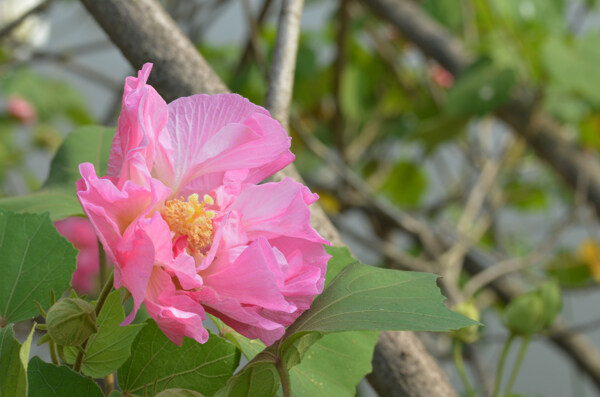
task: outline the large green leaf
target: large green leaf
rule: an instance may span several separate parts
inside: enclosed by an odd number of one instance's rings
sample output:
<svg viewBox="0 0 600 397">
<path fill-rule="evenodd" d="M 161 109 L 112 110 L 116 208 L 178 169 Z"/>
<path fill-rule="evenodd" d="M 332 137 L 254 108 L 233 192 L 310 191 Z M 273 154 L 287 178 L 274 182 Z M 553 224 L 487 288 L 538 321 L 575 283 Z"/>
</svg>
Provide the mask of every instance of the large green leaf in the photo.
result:
<svg viewBox="0 0 600 397">
<path fill-rule="evenodd" d="M 324 291 L 313 303 L 310 309 L 303 314 L 287 331 L 287 335 L 304 331 L 334 332 L 354 330 L 392 330 L 437 331 L 444 332 L 476 324 L 473 321 L 450 310 L 442 302 L 444 298 L 436 285 L 437 276 L 429 273 L 408 272 L 377 268 L 358 263 L 352 263 L 344 268 Z"/>
<path fill-rule="evenodd" d="M 132 347 L 132 355 L 118 371 L 119 383 L 125 396 L 136 394 L 152 396 L 166 388 L 182 388 L 197 391 L 206 395 L 212 395 L 229 379 L 239 364 L 240 353 L 235 346 L 219 336 L 211 334 L 206 344 L 200 344 L 191 339 L 185 338 L 181 346 L 177 346 L 168 339 L 153 321 L 149 320 L 146 325 L 134 340 Z"/>
<path fill-rule="evenodd" d="M 28 393 L 27 372 L 30 348 L 34 329 L 33 328 L 28 337 L 22 345 L 15 338 L 12 324 L 4 328 L 0 329 L 0 368 L 3 368 L 0 372 L 0 395 L 7 396 L 22 397 L 26 397 Z"/>
<path fill-rule="evenodd" d="M 25 214 L 18 214 L 0 209 L 0 269 L 2 273 L 0 280 L 0 325 L 23 320 L 34 317 L 39 313 L 35 300 L 45 307 L 50 305 L 50 289 L 60 296 L 69 287 L 71 278 L 75 268 L 77 252 L 69 242 L 59 235 L 47 215 Z"/>
<path fill-rule="evenodd" d="M 123 307 L 121 304 L 119 291 L 113 291 L 108 297 L 98 317 L 97 323 L 99 331 L 90 337 L 86 346 L 82 367 L 82 372 L 87 375 L 96 378 L 101 378 L 115 371 L 129 358 L 131 345 L 134 339 L 144 324 L 139 324 L 124 326 L 119 326 L 125 318 Z M 69 363 L 74 363 L 78 352 L 76 348 L 65 348 L 65 354 L 66 358 Z"/>
<path fill-rule="evenodd" d="M 46 187 L 60 185 L 64 186 L 66 185 L 71 186 L 75 191 L 75 184 L 81 177 L 78 168 L 79 164 L 89 162 L 93 164 L 98 175 L 105 175 L 107 170 L 108 160 L 112 139 L 115 133 L 115 129 L 98 126 L 85 126 L 72 131 L 66 138 L 52 160 L 49 175 L 44 185 Z"/>
<path fill-rule="evenodd" d="M 52 221 L 60 220 L 70 216 L 83 215 L 83 211 L 79 202 L 75 194 L 75 188 L 74 187 L 58 187 L 44 188 L 35 192 L 23 196 L 9 197 L 0 199 L 0 207 L 12 211 L 19 213 L 31 213 L 42 214 L 48 212 Z"/>
<path fill-rule="evenodd" d="M 481 60 L 470 67 L 463 73 L 452 87 L 448 93 L 445 110 L 447 114 L 452 116 L 471 115 L 483 115 L 495 109 L 505 103 L 510 97 L 512 89 L 516 82 L 516 75 L 513 70 L 506 68 L 499 67 L 488 60 Z"/>
<path fill-rule="evenodd" d="M 74 396 L 97 397 L 103 397 L 103 393 L 93 380 L 80 374 L 65 366 L 57 366 L 45 362 L 36 356 L 29 363 L 28 371 L 29 393 L 29 397 L 52 396 Z"/>
</svg>

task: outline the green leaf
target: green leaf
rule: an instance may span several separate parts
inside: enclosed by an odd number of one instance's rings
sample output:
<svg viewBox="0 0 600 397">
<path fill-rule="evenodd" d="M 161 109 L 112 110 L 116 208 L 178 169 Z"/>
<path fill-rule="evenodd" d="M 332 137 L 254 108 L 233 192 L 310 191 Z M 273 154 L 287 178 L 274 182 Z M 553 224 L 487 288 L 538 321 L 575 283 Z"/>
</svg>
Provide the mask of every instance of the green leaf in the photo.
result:
<svg viewBox="0 0 600 397">
<path fill-rule="evenodd" d="M 109 395 L 109 397 L 123 397 L 123 395 L 120 391 L 116 390 L 113 390 Z"/>
<path fill-rule="evenodd" d="M 83 211 L 79 202 L 75 194 L 75 189 L 70 187 L 54 187 L 50 188 L 45 188 L 40 190 L 23 196 L 9 197 L 0 199 L 0 208 L 5 209 L 19 213 L 31 213 L 42 214 L 48 212 L 52 221 L 60 220 L 70 216 L 74 216 L 83 215 Z"/>
<path fill-rule="evenodd" d="M 89 162 L 93 164 L 98 175 L 106 175 L 108 160 L 112 139 L 115 133 L 114 128 L 107 128 L 99 126 L 85 126 L 71 132 L 64 141 L 52 160 L 49 175 L 42 188 L 35 192 L 23 196 L 0 198 L 0 207 L 16 212 L 42 213 L 49 212 L 52 221 L 64 219 L 70 216 L 79 216 L 84 214 L 76 195 L 76 183 L 80 178 L 78 167 L 80 163 Z"/>
<path fill-rule="evenodd" d="M 586 264 L 582 259 L 575 256 L 569 252 L 563 252 L 558 254 L 555 258 L 548 263 L 546 270 L 549 275 L 557 279 L 560 285 L 567 288 L 581 288 L 590 286 L 594 281 L 590 269 L 590 265 Z"/>
<path fill-rule="evenodd" d="M 513 70 L 495 65 L 490 61 L 484 59 L 474 64 L 459 77 L 456 82 L 449 91 L 446 102 L 445 112 L 450 116 L 473 115 L 483 115 L 494 110 L 506 102 L 510 97 L 512 89 L 516 82 L 516 75 Z"/>
<path fill-rule="evenodd" d="M 600 84 L 600 77 L 597 72 L 597 66 L 600 62 L 600 49 L 597 45 L 598 39 L 598 34 L 580 37 L 572 44 L 566 43 L 562 38 L 550 37 L 544 44 L 542 48 L 542 57 L 546 68 L 554 83 L 560 87 L 574 92 L 582 96 L 597 107 L 600 107 L 600 92 L 597 88 Z"/>
<path fill-rule="evenodd" d="M 260 353 L 255 359 L 248 364 L 237 374 L 229 379 L 226 385 L 215 394 L 215 397 L 248 397 L 253 396 L 270 397 L 275 396 L 280 384 L 279 376 L 273 362 L 273 356 L 263 357 Z"/>
<path fill-rule="evenodd" d="M 123 307 L 121 304 L 119 291 L 113 291 L 108 297 L 98 317 L 97 323 L 98 327 L 98 332 L 94 334 L 89 338 L 85 351 L 82 367 L 83 373 L 94 378 L 101 378 L 117 370 L 129 357 L 131 353 L 131 345 L 138 332 L 143 328 L 144 324 L 139 324 L 124 326 L 119 326 L 125 318 Z M 67 362 L 74 363 L 78 352 L 77 349 L 69 347 L 64 350 Z"/>
<path fill-rule="evenodd" d="M 200 344 L 190 338 L 184 338 L 182 345 L 178 347 L 167 338 L 153 321 L 149 320 L 146 325 L 139 333 L 133 343 L 131 356 L 118 371 L 118 379 L 124 395 L 141 394 L 147 393 L 152 396 L 166 388 L 181 388 L 193 390 L 208 395 L 214 394 L 231 376 L 239 364 L 240 354 L 236 347 L 219 336 L 211 334 L 206 344 Z"/>
<path fill-rule="evenodd" d="M 70 185 L 75 192 L 75 184 L 81 177 L 78 168 L 80 163 L 89 162 L 93 164 L 98 175 L 105 175 L 107 171 L 108 161 L 113 136 L 115 135 L 115 129 L 98 126 L 85 126 L 72 131 L 66 138 L 56 153 L 51 163 L 49 175 L 43 187 L 49 187 L 59 185 L 61 186 Z"/>
<path fill-rule="evenodd" d="M 547 208 L 548 204 L 546 189 L 538 182 L 529 182 L 517 180 L 513 180 L 505 185 L 504 189 L 507 203 L 515 207 L 520 210 L 528 211 L 537 210 L 541 210 Z"/>
<path fill-rule="evenodd" d="M 290 377 L 293 396 L 301 397 L 305 396 L 318 397 L 322 396 L 351 397 L 356 395 L 356 387 L 362 378 L 372 370 L 371 362 L 374 348 L 378 338 L 378 332 L 343 332 L 326 335 L 310 347 L 306 353 L 302 362 L 290 370 Z"/>
<path fill-rule="evenodd" d="M 24 320 L 35 317 L 39 312 L 34 300 L 38 302 L 46 309 L 50 304 L 50 289 L 60 296 L 69 287 L 71 278 L 75 268 L 77 252 L 69 242 L 59 235 L 47 215 L 25 214 L 18 214 L 0 209 L 0 252 L 2 277 L 0 277 L 0 325 Z"/>
<path fill-rule="evenodd" d="M 420 201 L 427 188 L 427 181 L 426 176 L 421 169 L 411 162 L 399 161 L 394 167 L 381 188 L 381 192 L 387 196 L 394 203 L 401 206 L 416 206 Z"/>
<path fill-rule="evenodd" d="M 436 285 L 436 275 L 426 273 L 408 272 L 377 268 L 358 263 L 354 263 L 345 267 L 324 291 L 313 303 L 310 309 L 302 314 L 288 329 L 287 335 L 307 331 L 334 332 L 356 330 L 381 330 L 446 331 L 457 329 L 475 324 L 475 322 L 448 309 L 442 302 L 444 298 Z"/>
<path fill-rule="evenodd" d="M 13 325 L 8 326 L 0 329 L 0 366 L 3 370 L 0 373 L 0 395 L 19 397 L 26 397 L 28 393 L 27 372 L 29 354 L 34 328 L 33 328 L 28 337 L 22 346 L 14 336 Z"/>
<path fill-rule="evenodd" d="M 93 122 L 93 117 L 89 111 L 82 96 L 68 84 L 61 81 L 50 79 L 25 68 L 18 68 L 12 73 L 5 73 L 0 80 L 0 87 L 4 94 L 8 94 L 20 96 L 26 99 L 32 103 L 36 109 L 40 120 L 44 122 L 52 120 L 59 116 L 63 116 L 77 124 L 89 124 Z"/>
<path fill-rule="evenodd" d="M 28 371 L 29 389 L 29 396 L 33 397 L 46 396 L 75 396 L 98 397 L 103 397 L 103 393 L 93 380 L 82 375 L 65 366 L 57 366 L 43 361 L 35 355 L 29 363 Z"/>
</svg>

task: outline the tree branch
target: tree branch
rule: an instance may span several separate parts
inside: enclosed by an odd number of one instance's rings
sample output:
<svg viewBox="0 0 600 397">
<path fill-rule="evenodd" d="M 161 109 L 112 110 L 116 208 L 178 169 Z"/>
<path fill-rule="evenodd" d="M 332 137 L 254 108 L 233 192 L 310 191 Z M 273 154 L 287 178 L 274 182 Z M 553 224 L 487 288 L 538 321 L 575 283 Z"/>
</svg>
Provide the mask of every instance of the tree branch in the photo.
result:
<svg viewBox="0 0 600 397">
<path fill-rule="evenodd" d="M 280 121 L 286 130 L 288 130 L 289 110 L 292 97 L 293 86 L 300 31 L 301 16 L 304 0 L 289 0 L 283 2 L 279 18 L 278 30 L 272 62 L 269 73 L 269 86 L 266 99 L 266 106 L 269 110 L 274 118 Z"/>
<path fill-rule="evenodd" d="M 134 67 L 138 69 L 146 62 L 151 61 L 156 65 L 150 81 L 167 101 L 197 93 L 210 93 L 227 92 L 227 88 L 163 9 L 153 0 L 81 0 L 91 14 L 103 28 Z M 386 364 L 378 367 L 378 376 L 384 379 L 393 388 L 383 396 L 438 397 L 451 397 L 456 395 L 442 371 L 424 349 L 420 349 L 413 347 L 420 343 L 413 333 L 405 332 L 402 339 L 394 339 L 394 334 L 385 332 L 383 337 L 389 339 L 389 343 L 382 339 L 375 353 L 374 362 Z M 326 217 L 319 219 L 315 216 L 313 224 L 320 233 L 335 244 L 339 244 L 341 240 L 337 231 Z M 402 362 L 411 363 L 413 371 L 402 373 L 390 372 L 399 362 L 390 362 L 390 357 L 394 357 Z M 431 394 L 430 390 L 441 390 L 440 394 Z M 290 172 L 298 172 L 292 167 L 288 167 Z M 410 384 L 411 388 L 404 388 L 402 384 Z M 405 377 L 415 376 L 414 381 Z"/>
</svg>

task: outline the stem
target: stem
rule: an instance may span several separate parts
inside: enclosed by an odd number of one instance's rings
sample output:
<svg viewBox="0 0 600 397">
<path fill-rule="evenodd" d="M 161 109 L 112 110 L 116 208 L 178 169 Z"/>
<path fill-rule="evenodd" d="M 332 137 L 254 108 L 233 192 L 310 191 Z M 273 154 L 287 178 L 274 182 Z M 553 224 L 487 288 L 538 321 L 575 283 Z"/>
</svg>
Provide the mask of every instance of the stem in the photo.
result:
<svg viewBox="0 0 600 397">
<path fill-rule="evenodd" d="M 103 288 L 98 299 L 95 309 L 96 316 L 98 316 L 107 298 L 113 287 L 114 279 L 114 269 L 110 275 Z M 80 372 L 83 359 L 84 352 L 88 342 L 89 338 L 81 344 L 81 349 L 78 353 L 73 369 L 73 371 Z"/>
<path fill-rule="evenodd" d="M 99 296 L 95 309 L 96 316 L 98 316 L 107 298 L 113 287 L 114 279 L 114 270 L 110 275 L 103 288 Z"/>
<path fill-rule="evenodd" d="M 277 370 L 280 377 L 283 394 L 283 397 L 292 397 L 291 390 L 291 386 L 288 369 L 285 363 L 281 358 L 277 358 L 277 362 L 275 364 Z"/>
<path fill-rule="evenodd" d="M 531 336 L 524 337 L 519 350 L 518 356 L 514 365 L 507 385 L 505 390 L 505 394 L 509 395 L 517 378 L 518 372 L 525 356 L 529 343 L 531 340 Z"/>
<path fill-rule="evenodd" d="M 504 367 L 508 354 L 511 345 L 515 338 L 515 335 L 511 333 L 504 344 L 502 352 L 499 361 L 495 379 L 494 386 L 493 397 L 499 397 L 500 385 Z"/>
<path fill-rule="evenodd" d="M 48 345 L 52 363 L 58 366 L 60 365 L 58 358 L 57 348 L 55 343 L 51 338 Z"/>
<path fill-rule="evenodd" d="M 459 340 L 455 339 L 453 341 L 453 356 L 458 373 L 462 381 L 466 391 L 468 397 L 475 397 L 475 391 L 471 385 L 467 376 L 464 365 L 462 354 L 462 349 L 463 345 Z"/>
<path fill-rule="evenodd" d="M 112 373 L 105 377 L 105 394 L 108 396 L 114 389 L 114 374 Z"/>
<path fill-rule="evenodd" d="M 102 244 L 98 239 L 97 241 L 98 248 L 99 264 L 99 274 L 100 286 L 104 286 L 105 285 L 107 270 L 106 254 L 103 248 Z"/>
</svg>

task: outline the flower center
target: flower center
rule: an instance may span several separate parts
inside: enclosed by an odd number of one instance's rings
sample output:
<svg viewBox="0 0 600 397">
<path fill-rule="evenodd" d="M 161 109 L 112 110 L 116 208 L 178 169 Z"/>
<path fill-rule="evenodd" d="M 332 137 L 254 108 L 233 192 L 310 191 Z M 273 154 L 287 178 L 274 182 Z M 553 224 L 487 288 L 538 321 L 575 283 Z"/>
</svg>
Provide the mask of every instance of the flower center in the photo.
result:
<svg viewBox="0 0 600 397">
<path fill-rule="evenodd" d="M 210 195 L 204 195 L 202 202 L 199 202 L 198 194 L 193 194 L 188 197 L 186 202 L 183 197 L 166 201 L 165 206 L 161 213 L 164 219 L 175 234 L 174 239 L 183 236 L 187 236 L 188 247 L 193 251 L 205 251 L 211 243 L 213 235 L 213 227 L 212 220 L 215 215 L 214 211 L 204 209 L 206 205 L 211 205 L 215 203 Z"/>
</svg>

